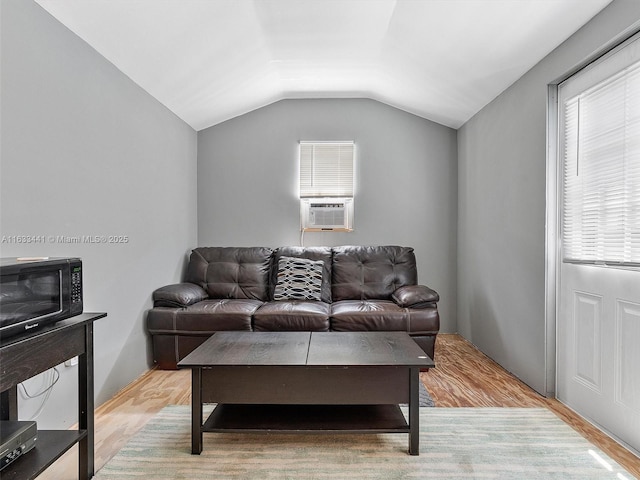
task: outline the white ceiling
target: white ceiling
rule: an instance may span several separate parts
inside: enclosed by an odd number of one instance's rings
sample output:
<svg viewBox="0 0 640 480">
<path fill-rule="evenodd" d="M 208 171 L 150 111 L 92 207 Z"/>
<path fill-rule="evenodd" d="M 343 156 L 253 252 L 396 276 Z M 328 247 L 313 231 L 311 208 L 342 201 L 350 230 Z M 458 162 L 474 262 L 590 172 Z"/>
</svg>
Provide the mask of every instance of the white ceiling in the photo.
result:
<svg viewBox="0 0 640 480">
<path fill-rule="evenodd" d="M 41 6 L 197 131 L 284 98 L 371 98 L 456 129 L 606 6 L 612 0 L 36 0 Z"/>
</svg>

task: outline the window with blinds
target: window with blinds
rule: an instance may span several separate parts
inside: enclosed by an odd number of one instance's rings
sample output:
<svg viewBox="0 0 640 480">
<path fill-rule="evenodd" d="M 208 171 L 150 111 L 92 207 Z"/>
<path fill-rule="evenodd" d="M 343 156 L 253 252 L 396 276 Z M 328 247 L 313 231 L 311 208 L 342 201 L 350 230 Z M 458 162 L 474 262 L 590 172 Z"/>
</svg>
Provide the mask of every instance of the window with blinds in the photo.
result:
<svg viewBox="0 0 640 480">
<path fill-rule="evenodd" d="M 352 198 L 354 194 L 354 142 L 300 142 L 300 198 L 327 197 L 341 197 Z"/>
<path fill-rule="evenodd" d="M 560 123 L 561 129 L 560 141 L 563 154 L 563 193 L 562 238 L 563 260 L 569 262 L 600 263 L 640 266 L 640 61 L 597 83 L 565 100 L 561 97 Z"/>
</svg>

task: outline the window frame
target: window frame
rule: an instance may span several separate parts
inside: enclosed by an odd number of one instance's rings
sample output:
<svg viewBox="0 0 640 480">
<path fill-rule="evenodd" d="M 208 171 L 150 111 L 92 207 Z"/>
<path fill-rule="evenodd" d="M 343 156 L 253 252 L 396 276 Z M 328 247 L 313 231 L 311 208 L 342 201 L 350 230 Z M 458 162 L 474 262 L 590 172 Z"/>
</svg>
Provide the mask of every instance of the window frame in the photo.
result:
<svg viewBox="0 0 640 480">
<path fill-rule="evenodd" d="M 355 198 L 355 170 L 356 146 L 354 141 L 300 141 L 298 158 L 299 172 L 299 178 L 298 185 L 300 198 Z M 310 158 L 308 158 L 309 152 L 304 152 L 311 147 Z M 328 185 L 330 181 L 336 182 L 332 185 Z M 342 165 L 345 160 L 348 165 Z M 333 153 L 331 149 L 338 149 Z M 304 164 L 309 160 L 309 165 Z M 326 151 L 320 153 L 321 149 Z M 345 158 L 347 155 L 350 159 Z"/>
<path fill-rule="evenodd" d="M 587 169 L 589 158 L 580 151 L 585 139 L 580 137 L 585 131 L 589 134 L 589 121 L 593 123 L 600 119 L 596 116 L 584 120 L 584 106 L 598 101 L 597 95 L 611 95 L 613 87 L 621 88 L 621 82 L 637 82 L 640 77 L 640 35 L 637 34 L 613 53 L 620 53 L 626 46 L 631 46 L 634 57 L 629 57 L 629 50 L 613 59 L 614 54 L 604 56 L 558 84 L 558 135 L 557 142 L 560 183 L 560 201 L 563 208 L 559 224 L 561 261 L 566 263 L 602 265 L 636 269 L 640 264 L 640 186 L 634 186 L 636 181 L 640 185 L 640 117 L 637 112 L 630 123 L 626 117 L 618 129 L 629 128 L 634 129 L 631 135 L 623 134 L 616 145 L 618 152 L 593 157 L 600 161 L 601 165 L 594 164 L 590 178 L 586 180 L 586 173 L 579 179 L 581 169 Z M 570 201 L 568 187 L 580 190 L 584 181 L 589 182 L 587 193 L 581 192 L 573 193 L 593 203 L 587 210 L 583 208 L 584 202 L 578 206 L 591 217 L 580 225 L 572 221 L 567 206 Z M 625 220 L 615 241 L 611 242 L 612 232 L 605 227 L 616 215 Z M 640 92 L 634 96 L 634 90 L 624 92 L 624 109 L 631 102 L 636 113 L 640 108 Z M 610 174 L 611 165 L 608 161 L 618 161 L 620 172 L 614 182 Z M 609 111 L 621 117 L 620 109 L 609 109 L 610 104 L 602 102 L 600 115 Z M 575 110 L 568 129 L 566 112 L 570 103 Z M 611 205 L 625 197 L 627 201 L 614 214 Z M 599 188 L 600 195 L 608 200 L 594 199 L 595 188 Z M 566 143 L 567 131 L 574 137 L 570 146 Z M 607 132 L 601 127 L 595 131 L 599 136 Z M 591 237 L 586 242 L 582 231 L 587 231 Z M 625 168 L 630 168 L 631 182 L 626 176 Z M 626 183 L 631 183 L 630 192 L 619 193 L 629 187 Z M 574 218 L 582 218 L 580 212 L 574 212 Z M 609 176 L 604 182 L 597 175 Z M 588 139 L 596 138 L 595 134 Z M 633 145 L 627 150 L 629 144 Z"/>
</svg>

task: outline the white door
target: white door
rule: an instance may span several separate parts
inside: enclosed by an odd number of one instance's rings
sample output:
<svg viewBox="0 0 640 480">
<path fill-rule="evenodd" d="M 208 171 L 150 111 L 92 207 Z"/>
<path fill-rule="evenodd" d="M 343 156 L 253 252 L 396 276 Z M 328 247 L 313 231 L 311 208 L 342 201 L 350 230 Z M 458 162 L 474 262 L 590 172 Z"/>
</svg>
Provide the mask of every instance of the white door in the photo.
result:
<svg viewBox="0 0 640 480">
<path fill-rule="evenodd" d="M 562 244 L 559 261 L 557 331 L 557 398 L 583 416 L 592 421 L 635 450 L 640 452 L 640 39 L 634 39 L 563 83 L 559 89 L 559 160 L 562 164 L 560 206 Z"/>
</svg>

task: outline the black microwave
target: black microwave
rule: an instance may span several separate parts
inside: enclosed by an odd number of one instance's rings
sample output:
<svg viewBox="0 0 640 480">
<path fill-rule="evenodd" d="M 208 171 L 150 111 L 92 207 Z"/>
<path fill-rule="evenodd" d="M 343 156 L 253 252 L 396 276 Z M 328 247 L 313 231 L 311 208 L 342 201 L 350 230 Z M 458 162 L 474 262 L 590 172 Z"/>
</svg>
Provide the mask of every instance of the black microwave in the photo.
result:
<svg viewBox="0 0 640 480">
<path fill-rule="evenodd" d="M 1 258 L 0 263 L 0 337 L 11 336 L 83 313 L 82 269 L 82 261 L 78 258 Z"/>
</svg>

